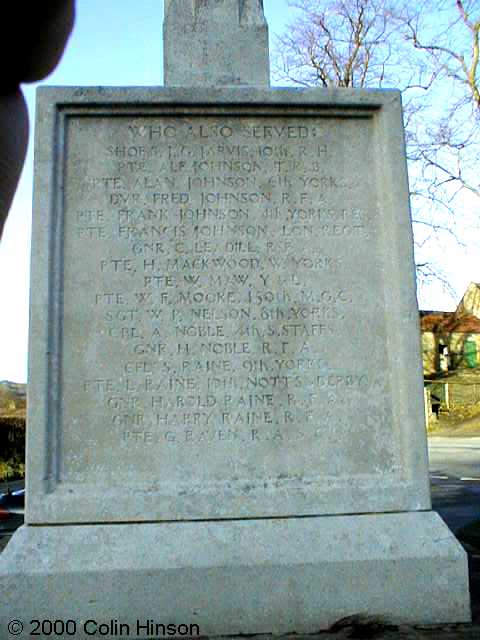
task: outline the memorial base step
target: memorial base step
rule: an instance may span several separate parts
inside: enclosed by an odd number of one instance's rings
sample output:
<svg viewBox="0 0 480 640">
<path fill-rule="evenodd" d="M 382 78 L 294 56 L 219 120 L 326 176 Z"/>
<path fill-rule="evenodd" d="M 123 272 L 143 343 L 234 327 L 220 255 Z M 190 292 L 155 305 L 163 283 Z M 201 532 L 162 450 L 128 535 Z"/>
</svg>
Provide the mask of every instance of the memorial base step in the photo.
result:
<svg viewBox="0 0 480 640">
<path fill-rule="evenodd" d="M 253 520 L 102 525 L 24 526 L 19 529 L 0 558 L 0 629 L 4 630 L 11 620 L 20 621 L 30 633 L 30 620 L 73 620 L 77 626 L 75 638 L 89 638 L 96 625 L 123 624 L 124 637 L 149 637 L 146 624 L 192 625 L 193 635 L 215 635 L 311 633 L 328 628 L 341 618 L 357 614 L 381 617 L 392 624 L 430 624 L 468 622 L 470 618 L 467 555 L 439 516 L 433 512 L 402 513 Z"/>
</svg>

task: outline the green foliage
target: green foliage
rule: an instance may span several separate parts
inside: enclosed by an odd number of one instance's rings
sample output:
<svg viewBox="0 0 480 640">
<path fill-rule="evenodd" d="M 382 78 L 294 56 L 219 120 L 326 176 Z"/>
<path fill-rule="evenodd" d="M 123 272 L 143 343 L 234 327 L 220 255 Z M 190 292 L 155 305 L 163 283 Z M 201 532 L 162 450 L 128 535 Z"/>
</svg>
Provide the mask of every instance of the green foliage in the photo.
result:
<svg viewBox="0 0 480 640">
<path fill-rule="evenodd" d="M 25 464 L 11 459 L 7 461 L 0 461 L 0 482 L 3 482 L 21 479 L 25 478 Z"/>
<path fill-rule="evenodd" d="M 9 417 L 0 415 L 0 482 L 23 478 L 25 474 L 25 418 L 17 416 Z"/>
</svg>

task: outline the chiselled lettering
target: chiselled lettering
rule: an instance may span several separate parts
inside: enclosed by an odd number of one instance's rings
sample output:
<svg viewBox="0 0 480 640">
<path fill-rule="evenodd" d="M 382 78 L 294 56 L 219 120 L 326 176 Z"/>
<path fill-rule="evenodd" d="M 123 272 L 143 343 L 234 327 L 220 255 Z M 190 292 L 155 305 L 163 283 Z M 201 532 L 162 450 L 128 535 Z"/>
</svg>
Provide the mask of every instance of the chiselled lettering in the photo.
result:
<svg viewBox="0 0 480 640">
<path fill-rule="evenodd" d="M 77 295 L 82 302 L 82 321 L 66 318 L 64 329 L 86 348 L 68 354 L 69 364 L 82 377 L 80 385 L 65 383 L 65 393 L 86 410 L 80 430 L 86 443 L 102 437 L 115 459 L 129 460 L 130 451 L 143 450 L 148 464 L 165 465 L 174 475 L 185 463 L 183 451 L 195 452 L 197 458 L 228 449 L 245 469 L 252 463 L 251 451 L 286 450 L 304 443 L 313 449 L 319 473 L 333 474 L 335 442 L 329 434 L 334 409 L 347 439 L 353 428 L 347 416 L 357 415 L 361 398 L 370 393 L 369 417 L 360 413 L 360 419 L 374 430 L 382 428 L 380 417 L 385 415 L 385 380 L 375 380 L 364 372 L 365 357 L 381 362 L 384 355 L 375 336 L 385 332 L 385 317 L 380 311 L 367 331 L 363 309 L 373 310 L 384 302 L 360 295 L 363 264 L 370 265 L 366 277 L 380 285 L 383 271 L 372 267 L 371 253 L 380 257 L 377 239 L 380 218 L 372 175 L 366 170 L 369 145 L 351 148 L 357 124 L 354 120 L 316 117 L 217 114 L 213 117 L 173 112 L 168 115 L 119 115 L 105 123 L 103 114 L 69 120 L 67 171 L 72 171 L 75 158 L 82 158 L 77 188 L 66 181 L 66 265 L 77 289 L 66 292 L 69 304 Z M 87 457 L 67 458 L 66 473 L 72 474 L 90 465 Z M 93 375 L 87 364 L 92 352 L 102 365 Z M 352 271 L 352 255 L 359 268 Z M 368 337 L 362 344 L 356 334 Z"/>
</svg>

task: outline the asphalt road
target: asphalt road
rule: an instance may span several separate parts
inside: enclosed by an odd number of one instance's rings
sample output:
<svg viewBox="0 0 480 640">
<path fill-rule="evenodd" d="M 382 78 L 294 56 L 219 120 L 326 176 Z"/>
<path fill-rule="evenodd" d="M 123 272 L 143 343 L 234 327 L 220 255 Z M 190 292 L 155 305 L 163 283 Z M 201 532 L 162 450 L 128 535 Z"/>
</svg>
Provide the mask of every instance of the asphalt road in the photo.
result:
<svg viewBox="0 0 480 640">
<path fill-rule="evenodd" d="M 480 438 L 431 437 L 428 442 L 429 448 L 429 461 L 433 507 L 443 518 L 454 533 L 462 527 L 475 521 L 480 521 Z"/>
<path fill-rule="evenodd" d="M 24 488 L 25 484 L 25 480 L 16 480 L 18 481 L 13 481 L 0 483 L 0 494 L 6 493 L 9 487 L 12 491 L 16 491 Z"/>
<path fill-rule="evenodd" d="M 22 525 L 24 521 L 24 516 L 20 513 L 13 513 L 7 521 L 0 520 L 0 552 L 2 551 L 8 541 L 8 540 L 18 527 Z M 24 480 L 20 481 L 15 481 L 7 483 L 0 483 L 0 495 L 6 493 L 9 487 L 11 491 L 16 491 L 24 488 Z"/>
</svg>

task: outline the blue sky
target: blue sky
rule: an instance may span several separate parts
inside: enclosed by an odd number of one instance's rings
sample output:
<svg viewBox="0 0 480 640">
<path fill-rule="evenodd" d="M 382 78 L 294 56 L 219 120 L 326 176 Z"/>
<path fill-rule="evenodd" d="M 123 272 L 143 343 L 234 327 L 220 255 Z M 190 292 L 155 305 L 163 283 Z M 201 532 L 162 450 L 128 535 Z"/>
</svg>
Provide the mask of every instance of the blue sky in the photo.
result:
<svg viewBox="0 0 480 640">
<path fill-rule="evenodd" d="M 162 40 L 163 0 L 77 0 L 77 18 L 74 32 L 65 55 L 56 71 L 42 85 L 163 85 Z M 0 315 L 0 380 L 26 381 L 30 236 L 33 171 L 33 136 L 31 136 L 27 160 L 0 248 L 0 298 L 4 306 Z M 453 284 L 460 296 L 470 280 L 468 272 L 473 263 L 478 273 L 477 247 L 468 254 L 458 247 L 449 258 L 450 263 L 457 266 Z M 291 14 L 287 0 L 263 0 L 270 29 L 271 50 L 275 34 L 283 32 Z M 432 289 L 432 294 L 422 301 L 424 307 L 452 308 L 453 301 L 438 290 Z M 24 87 L 33 130 L 36 84 Z"/>
</svg>

